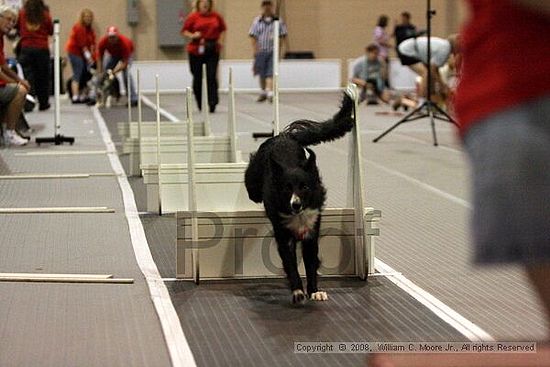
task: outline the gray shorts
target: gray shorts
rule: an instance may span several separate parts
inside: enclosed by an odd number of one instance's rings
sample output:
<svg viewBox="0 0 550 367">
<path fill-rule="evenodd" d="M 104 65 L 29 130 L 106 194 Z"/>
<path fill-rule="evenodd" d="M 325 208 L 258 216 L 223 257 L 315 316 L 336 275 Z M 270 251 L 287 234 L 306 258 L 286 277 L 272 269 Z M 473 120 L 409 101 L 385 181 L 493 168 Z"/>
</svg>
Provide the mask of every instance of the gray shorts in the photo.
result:
<svg viewBox="0 0 550 367">
<path fill-rule="evenodd" d="M 273 76 L 273 52 L 271 51 L 269 52 L 258 52 L 255 56 L 254 65 L 254 69 L 255 75 L 259 75 L 261 79 L 270 78 Z"/>
<path fill-rule="evenodd" d="M 465 137 L 465 145 L 471 161 L 473 190 L 473 206 L 472 227 L 475 244 L 475 261 L 481 263 L 518 263 L 527 264 L 550 262 L 550 95 L 493 115 L 472 127 Z"/>
<path fill-rule="evenodd" d="M 5 107 L 13 100 L 17 93 L 18 89 L 18 84 L 12 83 L 8 84 L 3 87 L 0 87 L 0 108 Z"/>
</svg>

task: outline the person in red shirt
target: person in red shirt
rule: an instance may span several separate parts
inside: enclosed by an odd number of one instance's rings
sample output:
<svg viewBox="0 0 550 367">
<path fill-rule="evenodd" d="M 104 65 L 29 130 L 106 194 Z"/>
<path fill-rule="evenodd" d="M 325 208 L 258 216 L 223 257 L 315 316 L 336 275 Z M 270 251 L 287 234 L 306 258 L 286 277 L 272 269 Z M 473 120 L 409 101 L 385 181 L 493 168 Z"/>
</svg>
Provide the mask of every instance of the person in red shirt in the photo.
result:
<svg viewBox="0 0 550 367">
<path fill-rule="evenodd" d="M 5 5 L 0 5 L 0 109 L 2 109 L 2 123 L 6 125 L 6 129 L 3 135 L 6 144 L 9 145 L 19 146 L 27 144 L 28 140 L 20 136 L 16 130 L 16 125 L 21 115 L 27 92 L 31 89 L 28 82 L 20 78 L 9 66 L 6 61 L 4 53 L 4 36 L 10 33 L 17 21 L 17 13 L 11 6 Z"/>
<path fill-rule="evenodd" d="M 472 166 L 473 216 L 471 222 L 477 264 L 517 263 L 523 266 L 540 298 L 547 314 L 548 340 L 550 340 L 550 113 L 550 45 L 548 34 L 550 27 L 550 2 L 531 0 L 503 0 L 499 1 L 469 0 L 472 19 L 466 26 L 461 38 L 463 51 L 461 79 L 455 97 L 455 107 L 461 135 Z"/>
<path fill-rule="evenodd" d="M 83 9 L 80 14 L 78 22 L 72 28 L 66 47 L 73 72 L 71 87 L 72 103 L 85 103 L 88 98 L 88 89 L 85 83 L 91 78 L 91 74 L 88 72 L 88 68 L 94 64 L 96 37 L 95 32 L 92 26 L 94 17 L 93 12 L 89 9 Z"/>
<path fill-rule="evenodd" d="M 102 75 L 103 70 L 111 70 L 113 76 L 122 71 L 125 85 L 127 93 L 130 90 L 130 99 L 132 106 L 137 106 L 137 94 L 134 87 L 133 79 L 130 76 L 130 86 L 127 85 L 128 81 L 128 70 L 131 65 L 133 57 L 134 47 L 133 41 L 121 34 L 115 26 L 110 26 L 107 30 L 107 34 L 101 38 L 98 44 L 97 57 L 98 63 L 97 67 L 98 75 Z M 104 54 L 107 50 L 108 55 Z"/>
<path fill-rule="evenodd" d="M 187 17 L 180 33 L 191 41 L 187 45 L 190 67 L 193 78 L 193 87 L 194 95 L 200 110 L 202 107 L 202 65 L 206 64 L 207 74 L 208 96 L 208 101 L 210 112 L 214 112 L 219 101 L 218 90 L 217 72 L 220 54 L 220 51 L 223 45 L 224 35 L 226 28 L 225 22 L 222 16 L 213 10 L 213 5 L 211 0 L 198 0 L 196 4 L 196 9 Z"/>
<path fill-rule="evenodd" d="M 46 110 L 50 108 L 49 102 L 51 73 L 50 70 L 50 56 L 48 39 L 53 33 L 53 23 L 48 8 L 42 0 L 27 0 L 19 13 L 17 28 L 20 36 L 19 47 L 17 58 L 22 68 L 26 79 L 29 80 L 31 87 L 30 93 L 38 98 L 39 105 L 39 110 Z"/>
<path fill-rule="evenodd" d="M 546 341 L 550 340 L 550 87 L 550 44 L 547 39 L 550 28 L 550 2 L 537 0 L 468 0 L 472 15 L 461 36 L 462 61 L 460 78 L 455 98 L 455 107 L 462 139 L 471 164 L 473 195 L 473 215 L 471 221 L 476 264 L 495 264 L 515 263 L 524 267 L 534 289 L 540 297 L 548 329 Z M 368 367 L 432 366 L 479 367 L 517 366 L 550 367 L 550 345 L 538 345 L 536 353 L 512 354 L 452 354 L 398 355 L 392 356 L 377 354 L 370 357 Z"/>
</svg>

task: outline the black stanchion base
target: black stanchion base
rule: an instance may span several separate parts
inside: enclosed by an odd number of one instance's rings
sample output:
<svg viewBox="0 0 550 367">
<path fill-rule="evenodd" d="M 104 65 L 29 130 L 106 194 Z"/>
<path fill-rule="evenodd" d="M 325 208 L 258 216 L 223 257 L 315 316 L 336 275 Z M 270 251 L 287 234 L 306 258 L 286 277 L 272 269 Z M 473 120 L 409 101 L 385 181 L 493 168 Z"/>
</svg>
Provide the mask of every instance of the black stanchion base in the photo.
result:
<svg viewBox="0 0 550 367">
<path fill-rule="evenodd" d="M 253 133 L 252 136 L 256 141 L 256 139 L 265 138 L 270 138 L 274 136 L 274 131 L 270 131 L 272 132 L 268 132 L 262 133 L 264 132 Z"/>
<path fill-rule="evenodd" d="M 36 138 L 35 140 L 38 145 L 45 143 L 58 145 L 62 145 L 64 143 L 68 143 L 73 146 L 75 139 L 74 137 L 67 137 L 58 134 L 53 137 Z"/>
</svg>

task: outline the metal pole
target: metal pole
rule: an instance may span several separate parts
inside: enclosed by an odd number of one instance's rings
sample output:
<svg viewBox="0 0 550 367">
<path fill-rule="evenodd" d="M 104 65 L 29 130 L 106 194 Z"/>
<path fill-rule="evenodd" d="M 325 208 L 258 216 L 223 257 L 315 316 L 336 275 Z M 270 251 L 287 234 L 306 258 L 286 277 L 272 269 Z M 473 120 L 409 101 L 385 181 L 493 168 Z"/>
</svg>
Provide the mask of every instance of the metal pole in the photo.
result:
<svg viewBox="0 0 550 367">
<path fill-rule="evenodd" d="M 128 121 L 131 122 L 132 120 L 131 102 L 130 83 L 131 82 L 130 67 L 129 62 L 126 68 L 126 70 L 127 77 L 126 84 L 127 103 L 128 109 Z"/>
<path fill-rule="evenodd" d="M 200 275 L 199 250 L 198 243 L 198 227 L 197 208 L 195 179 L 194 160 L 194 140 L 192 110 L 192 105 L 191 88 L 186 88 L 186 99 L 188 127 L 187 137 L 188 141 L 187 167 L 188 181 L 188 198 L 189 204 L 188 209 L 191 214 L 191 236 L 192 268 L 193 278 L 195 283 L 199 285 Z"/>
<path fill-rule="evenodd" d="M 161 194 L 162 190 L 161 179 L 161 162 L 160 145 L 161 147 L 160 141 L 161 135 L 160 112 L 160 104 L 159 81 L 159 76 L 157 73 L 155 77 L 156 93 L 156 111 L 157 133 L 157 166 L 158 190 L 158 205 L 159 215 L 162 215 L 162 205 Z"/>
<path fill-rule="evenodd" d="M 137 85 L 138 101 L 138 155 L 136 158 L 138 161 L 141 166 L 141 124 L 143 120 L 142 121 L 141 100 L 141 77 L 139 73 L 139 69 L 137 69 L 136 72 Z M 141 177 L 144 175 L 141 172 L 141 168 L 139 168 L 139 172 L 138 176 Z M 131 121 L 130 124 L 131 126 Z"/>
<path fill-rule="evenodd" d="M 279 46 L 279 20 L 274 21 L 273 38 L 273 99 L 274 115 L 273 122 L 274 126 L 273 130 L 275 136 L 279 134 L 279 121 L 280 117 L 279 110 Z"/>
<path fill-rule="evenodd" d="M 54 76 L 53 74 L 54 82 L 54 96 L 55 100 L 54 105 L 54 137 L 37 137 L 35 140 L 38 145 L 42 143 L 52 143 L 56 145 L 60 145 L 66 142 L 73 144 L 76 138 L 72 137 L 63 137 L 59 132 L 61 125 L 60 91 L 60 81 L 61 77 L 60 62 L 60 44 L 59 40 L 60 26 L 59 20 L 57 18 L 54 22 Z"/>
<path fill-rule="evenodd" d="M 228 127 L 228 134 L 230 139 L 231 155 L 231 162 L 237 163 L 237 148 L 236 125 L 235 97 L 234 91 L 233 78 L 233 71 L 231 67 L 229 69 L 229 94 L 228 98 L 229 102 Z"/>
<path fill-rule="evenodd" d="M 54 137 L 56 137 L 61 126 L 60 101 L 60 43 L 59 39 L 60 29 L 60 25 L 59 20 L 56 19 L 54 22 L 54 86 L 55 108 L 55 112 L 54 116 L 55 120 L 54 131 Z"/>
<path fill-rule="evenodd" d="M 202 64 L 202 100 L 201 107 L 204 117 L 204 123 L 206 135 L 208 136 L 211 134 L 210 125 L 210 117 L 209 112 L 208 95 L 207 70 L 206 64 Z"/>
<path fill-rule="evenodd" d="M 136 71 L 137 86 L 138 100 L 138 122 L 137 120 L 138 126 L 138 142 L 139 154 L 138 158 L 141 166 L 142 139 L 142 113 L 141 96 L 140 71 L 138 68 Z M 142 173 L 140 168 L 138 177 L 142 177 Z"/>
</svg>

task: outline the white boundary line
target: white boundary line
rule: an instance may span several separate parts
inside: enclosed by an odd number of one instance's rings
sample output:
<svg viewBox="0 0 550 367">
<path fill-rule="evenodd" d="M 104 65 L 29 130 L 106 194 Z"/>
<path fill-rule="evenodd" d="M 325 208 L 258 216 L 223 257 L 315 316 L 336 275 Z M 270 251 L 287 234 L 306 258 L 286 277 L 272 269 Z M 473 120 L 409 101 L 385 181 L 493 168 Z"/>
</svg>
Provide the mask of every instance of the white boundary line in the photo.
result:
<svg viewBox="0 0 550 367">
<path fill-rule="evenodd" d="M 472 209 L 472 205 L 467 201 L 437 188 L 424 182 L 400 172 L 386 167 L 380 164 L 368 159 L 363 159 L 364 162 L 373 166 L 390 174 L 401 178 L 422 188 L 446 199 L 462 206 L 468 209 Z M 333 147 L 328 146 L 324 148 L 343 154 L 344 154 L 343 150 Z"/>
<path fill-rule="evenodd" d="M 181 327 L 180 321 L 165 285 L 152 258 L 142 224 L 137 209 L 133 192 L 125 175 L 117 153 L 112 153 L 108 155 L 112 168 L 118 176 L 118 182 L 122 193 L 126 216 L 128 223 L 131 240 L 137 262 L 147 282 L 152 300 L 159 318 L 172 363 L 173 367 L 195 367 L 196 363 L 188 343 Z M 106 146 L 108 150 L 115 151 L 111 136 L 103 119 L 97 107 L 93 107 L 92 111 Z"/>
<path fill-rule="evenodd" d="M 496 341 L 493 337 L 476 325 L 459 314 L 429 293 L 422 289 L 402 275 L 398 274 L 394 274 L 387 278 L 430 310 L 439 317 L 461 333 L 471 341 L 486 341 L 484 342 Z M 385 273 L 397 273 L 394 269 L 377 258 L 375 261 L 375 268 L 379 271 Z"/>
<path fill-rule="evenodd" d="M 430 310 L 436 315 L 466 337 L 471 341 L 496 341 L 492 336 L 429 293 L 418 286 L 394 269 L 377 258 L 375 258 L 375 269 L 384 274 L 391 274 L 387 278 Z M 397 176 L 455 203 L 465 207 L 471 210 L 471 204 L 466 201 L 423 182 L 397 171 L 385 167 L 375 162 L 365 159 L 364 161 L 390 174 Z M 337 148 L 328 146 L 328 149 L 341 154 L 345 154 L 342 150 Z"/>
<path fill-rule="evenodd" d="M 420 187 L 432 192 L 446 199 L 462 206 L 468 209 L 472 210 L 472 205 L 468 201 L 464 200 L 446 192 L 426 183 L 414 178 L 395 170 L 388 168 L 373 161 L 366 159 L 365 158 L 365 162 L 374 166 L 379 169 L 384 171 L 390 174 L 401 178 Z"/>
<path fill-rule="evenodd" d="M 166 110 L 162 108 L 159 108 L 159 112 L 165 117 L 172 122 L 177 122 L 181 121 L 177 117 Z M 156 104 L 152 102 L 149 98 L 143 95 L 142 96 L 142 102 L 146 105 L 154 110 L 156 110 Z"/>
</svg>

